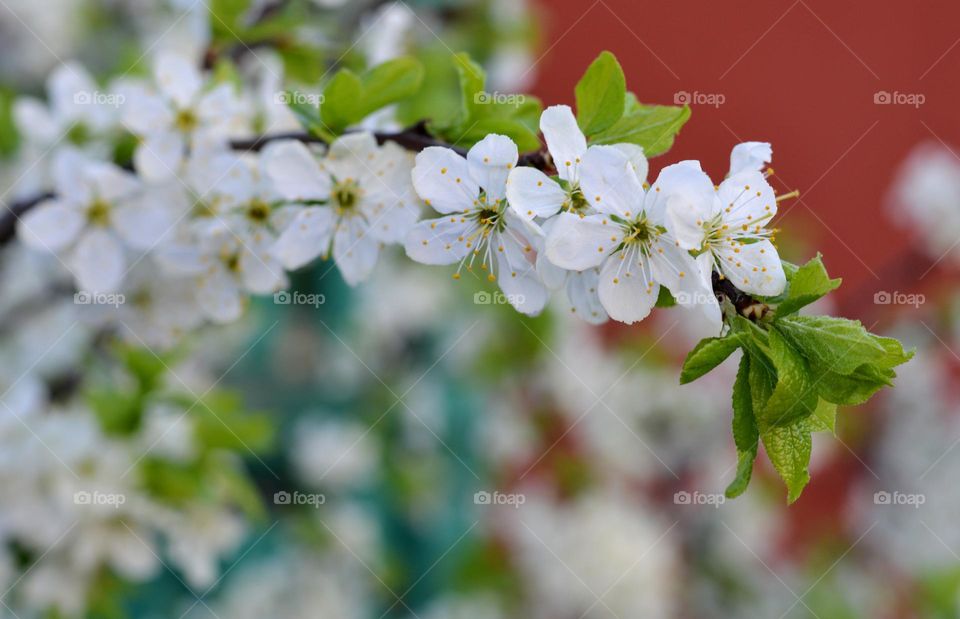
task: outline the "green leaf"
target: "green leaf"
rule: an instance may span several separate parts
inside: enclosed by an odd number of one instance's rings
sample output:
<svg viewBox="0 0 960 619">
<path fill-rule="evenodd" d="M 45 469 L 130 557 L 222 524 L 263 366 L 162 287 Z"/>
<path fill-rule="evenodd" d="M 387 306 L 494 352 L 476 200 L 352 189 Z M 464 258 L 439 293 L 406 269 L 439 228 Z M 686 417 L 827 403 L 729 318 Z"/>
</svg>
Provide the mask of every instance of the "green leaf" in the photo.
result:
<svg viewBox="0 0 960 619">
<path fill-rule="evenodd" d="M 486 79 L 486 74 L 482 67 L 472 60 L 467 53 L 462 52 L 454 55 L 454 61 L 459 77 L 461 96 L 461 109 L 460 124 L 464 125 L 471 119 L 485 114 L 484 105 L 478 97 L 484 90 Z"/>
<path fill-rule="evenodd" d="M 604 51 L 592 63 L 575 87 L 577 121 L 584 134 L 589 137 L 609 128 L 623 116 L 625 107 L 626 85 L 624 73 L 618 61 L 612 53 Z"/>
<path fill-rule="evenodd" d="M 632 143 L 643 147 L 646 157 L 653 157 L 664 153 L 672 147 L 675 137 L 691 115 L 690 107 L 647 105 L 638 104 L 632 94 L 628 96 L 627 110 L 621 118 L 609 128 L 592 136 L 591 143 L 598 144 Z"/>
<path fill-rule="evenodd" d="M 320 108 L 320 114 L 322 121 L 330 132 L 339 133 L 356 121 L 357 106 L 363 95 L 363 86 L 359 77 L 353 72 L 348 69 L 340 69 L 323 90 L 323 102 Z"/>
<path fill-rule="evenodd" d="M 659 286 L 658 297 L 654 307 L 661 308 L 666 308 L 673 307 L 677 304 L 675 299 L 669 290 L 669 289 L 664 286 Z"/>
<path fill-rule="evenodd" d="M 797 270 L 789 281 L 789 285 L 785 298 L 776 308 L 776 318 L 782 318 L 817 300 L 841 285 L 841 279 L 830 279 L 819 254 Z"/>
<path fill-rule="evenodd" d="M 788 503 L 793 503 L 799 496 L 810 479 L 808 468 L 812 446 L 811 434 L 803 420 L 788 426 L 778 427 L 772 427 L 763 432 L 761 436 L 767 454 L 772 464 L 786 484 L 788 491 Z"/>
<path fill-rule="evenodd" d="M 741 346 L 742 336 L 736 332 L 724 337 L 715 337 L 702 339 L 687 356 L 680 374 L 680 383 L 685 384 L 693 381 L 711 371 L 737 349 Z"/>
<path fill-rule="evenodd" d="M 895 372 L 891 369 L 865 364 L 847 375 L 843 375 L 827 371 L 823 371 L 815 375 L 815 380 L 820 396 L 831 403 L 850 406 L 862 404 L 868 400 L 878 391 L 885 387 L 892 386 L 892 380 L 895 376 Z"/>
<path fill-rule="evenodd" d="M 889 356 L 900 358 L 893 352 L 889 353 L 885 347 L 857 321 L 825 316 L 792 316 L 776 322 L 776 329 L 814 365 L 822 365 L 831 371 L 841 374 L 848 374 L 864 363 L 879 363 Z"/>
<path fill-rule="evenodd" d="M 837 405 L 820 398 L 816 409 L 813 414 L 807 419 L 807 427 L 812 432 L 819 432 L 823 431 L 835 433 Z"/>
<path fill-rule="evenodd" d="M 335 74 L 324 90 L 323 102 L 320 108 L 320 117 L 329 132 L 340 135 L 347 127 L 358 123 L 369 115 L 385 106 L 417 93 L 423 78 L 423 66 L 413 58 L 401 57 L 376 66 L 359 75 L 348 69 L 342 69 Z"/>
<path fill-rule="evenodd" d="M 813 414 L 817 405 L 817 395 L 812 383 L 809 367 L 802 355 L 790 345 L 788 341 L 777 331 L 769 331 L 769 339 L 771 358 L 776 369 L 777 383 L 770 397 L 757 417 L 759 425 L 764 429 L 774 426 L 788 426 Z"/>
<path fill-rule="evenodd" d="M 362 79 L 363 99 L 360 103 L 361 119 L 383 107 L 384 107 L 416 93 L 419 89 L 424 77 L 424 70 L 422 64 L 412 57 L 399 57 L 376 66 L 363 74 Z"/>
<path fill-rule="evenodd" d="M 736 473 L 734 478 L 725 490 L 725 495 L 729 498 L 734 498 L 742 494 L 748 486 L 752 475 L 753 465 L 757 455 L 759 435 L 754 416 L 749 380 L 750 368 L 750 355 L 744 354 L 741 360 L 733 390 L 732 402 L 733 406 L 733 413 L 732 430 L 738 456 Z"/>
</svg>

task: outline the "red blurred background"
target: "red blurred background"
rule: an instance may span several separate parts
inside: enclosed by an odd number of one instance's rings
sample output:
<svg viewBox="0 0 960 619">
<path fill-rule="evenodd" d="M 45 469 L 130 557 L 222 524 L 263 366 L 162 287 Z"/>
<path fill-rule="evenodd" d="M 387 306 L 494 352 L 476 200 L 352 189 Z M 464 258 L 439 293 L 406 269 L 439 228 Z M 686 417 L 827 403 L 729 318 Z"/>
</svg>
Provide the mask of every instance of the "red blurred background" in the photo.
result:
<svg viewBox="0 0 960 619">
<path fill-rule="evenodd" d="M 726 174 L 731 146 L 743 140 L 771 141 L 774 147 L 775 186 L 782 191 L 800 189 L 801 199 L 782 203 L 776 225 L 787 230 L 783 237 L 801 237 L 810 241 L 807 249 L 787 245 L 785 259 L 804 262 L 816 248 L 822 252 L 832 275 L 845 278 L 837 299 L 840 313 L 872 323 L 872 294 L 880 289 L 905 291 L 936 280 L 935 270 L 921 282 L 915 281 L 930 266 L 910 253 L 910 240 L 887 216 L 884 199 L 898 166 L 913 146 L 926 140 L 951 146 L 960 144 L 960 123 L 957 118 L 960 89 L 956 76 L 960 61 L 960 2 L 839 2 L 822 0 L 642 2 L 630 0 L 539 0 L 545 31 L 534 92 L 550 103 L 572 102 L 573 85 L 601 48 L 614 52 L 624 66 L 629 87 L 645 103 L 673 104 L 676 92 L 723 95 L 722 105 L 692 104 L 693 114 L 670 153 L 652 162 L 651 178 L 664 164 L 687 158 L 698 159 L 715 180 Z M 922 106 L 874 104 L 875 94 L 882 91 L 924 95 Z"/>
</svg>

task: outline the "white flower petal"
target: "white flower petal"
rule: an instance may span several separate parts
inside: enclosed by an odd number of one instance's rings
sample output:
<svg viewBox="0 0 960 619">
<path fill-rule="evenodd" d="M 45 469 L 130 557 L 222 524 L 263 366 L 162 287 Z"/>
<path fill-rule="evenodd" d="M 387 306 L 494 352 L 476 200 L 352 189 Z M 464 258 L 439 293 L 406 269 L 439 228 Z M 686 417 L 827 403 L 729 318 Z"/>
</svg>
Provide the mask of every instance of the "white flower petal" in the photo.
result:
<svg viewBox="0 0 960 619">
<path fill-rule="evenodd" d="M 519 156 L 516 144 L 508 137 L 496 134 L 490 134 L 473 146 L 467 153 L 468 168 L 471 176 L 486 193 L 488 204 L 505 198 L 507 177 L 516 165 Z"/>
<path fill-rule="evenodd" d="M 174 119 L 173 113 L 168 104 L 159 96 L 141 86 L 130 86 L 127 91 L 122 109 L 122 124 L 133 133 L 140 136 L 167 130 L 172 126 Z"/>
<path fill-rule="evenodd" d="M 690 304 L 704 300 L 693 298 L 704 291 L 704 282 L 701 269 L 696 261 L 688 251 L 679 246 L 666 234 L 651 241 L 651 249 L 649 261 L 654 279 L 668 288 L 681 304 L 686 304 L 678 295 L 685 293 Z"/>
<path fill-rule="evenodd" d="M 550 217 L 559 212 L 567 197 L 566 193 L 558 183 L 536 168 L 528 167 L 518 167 L 511 171 L 507 180 L 506 195 L 511 209 L 520 217 L 527 220 L 532 220 L 537 217 Z"/>
<path fill-rule="evenodd" d="M 161 133 L 148 136 L 137 148 L 134 155 L 135 168 L 145 180 L 152 182 L 159 182 L 171 179 L 178 175 L 185 152 L 185 144 L 183 140 L 178 134 L 170 133 Z"/>
<path fill-rule="evenodd" d="M 293 220 L 276 241 L 272 250 L 273 255 L 288 269 L 292 270 L 302 267 L 317 257 L 328 253 L 336 222 L 336 217 L 332 209 L 327 207 L 309 207 L 303 209 Z"/>
<path fill-rule="evenodd" d="M 716 253 L 724 275 L 739 289 L 750 294 L 761 296 L 775 296 L 783 292 L 786 285 L 786 278 L 776 249 L 770 241 L 763 240 L 747 244 L 731 243 Z"/>
<path fill-rule="evenodd" d="M 380 155 L 376 140 L 370 132 L 359 132 L 344 135 L 335 140 L 331 145 L 322 165 L 339 181 L 351 179 L 363 185 L 371 185 L 376 182 L 374 170 L 377 160 Z"/>
<path fill-rule="evenodd" d="M 405 239 L 405 249 L 408 257 L 417 262 L 430 265 L 446 265 L 458 262 L 464 258 L 471 249 L 467 246 L 467 233 L 473 224 L 468 221 L 461 221 L 461 216 L 452 215 L 444 217 L 422 221 L 413 226 Z"/>
<path fill-rule="evenodd" d="M 122 282 L 126 264 L 122 244 L 107 229 L 95 228 L 87 231 L 82 235 L 70 258 L 69 265 L 74 275 L 79 289 L 88 292 L 110 292 L 116 290 Z"/>
<path fill-rule="evenodd" d="M 334 233 L 333 256 L 341 273 L 348 285 L 355 286 L 368 278 L 375 266 L 379 253 L 379 242 L 369 232 L 366 225 L 357 218 L 351 218 L 341 222 Z"/>
<path fill-rule="evenodd" d="M 621 150 L 612 146 L 590 146 L 584 155 L 580 170 L 580 185 L 586 200 L 596 211 L 630 217 L 639 213 L 645 193 L 642 185 L 637 178 L 630 160 Z"/>
<path fill-rule="evenodd" d="M 75 240 L 86 223 L 86 219 L 82 211 L 75 206 L 58 199 L 52 199 L 39 204 L 29 211 L 19 220 L 17 233 L 19 240 L 31 248 L 55 252 L 63 250 Z"/>
<path fill-rule="evenodd" d="M 629 324 L 642 320 L 650 313 L 658 298 L 659 287 L 652 277 L 649 265 L 645 263 L 638 263 L 635 257 L 637 251 L 630 251 L 624 259 L 622 252 L 609 257 L 604 263 L 600 270 L 598 291 L 600 300 L 604 308 L 612 319 Z"/>
<path fill-rule="evenodd" d="M 606 216 L 601 214 L 582 217 L 569 213 L 562 213 L 557 216 L 546 242 L 545 249 L 548 259 L 554 264 L 562 268 L 580 271 L 600 265 L 604 258 L 618 246 L 622 239 L 622 229 Z"/>
<path fill-rule="evenodd" d="M 198 303 L 208 317 L 217 323 L 228 323 L 236 320 L 243 314 L 243 298 L 236 281 L 231 275 L 221 268 L 213 270 L 199 279 L 196 298 Z"/>
<path fill-rule="evenodd" d="M 762 169 L 764 165 L 772 161 L 772 147 L 770 143 L 762 142 L 745 142 L 735 146 L 731 151 L 730 160 L 730 168 L 728 176 L 732 176 L 745 171 L 758 171 Z"/>
<path fill-rule="evenodd" d="M 272 142 L 264 150 L 261 156 L 261 166 L 273 182 L 278 193 L 286 199 L 295 201 L 316 200 L 325 200 L 330 197 L 331 185 L 330 177 L 322 168 L 319 162 L 304 143 L 293 140 Z"/>
<path fill-rule="evenodd" d="M 93 187 L 86 173 L 90 165 L 90 159 L 83 153 L 72 147 L 66 147 L 56 151 L 51 164 L 51 174 L 56 192 L 62 199 L 78 205 L 87 206 L 94 197 Z"/>
<path fill-rule="evenodd" d="M 577 123 L 571 108 L 565 105 L 557 105 L 547 108 L 542 114 L 540 120 L 540 128 L 559 175 L 563 180 L 576 181 L 579 177 L 579 168 L 587 148 L 586 140 Z"/>
<path fill-rule="evenodd" d="M 12 112 L 14 121 L 18 132 L 28 142 L 36 142 L 43 145 L 51 144 L 57 140 L 61 129 L 44 103 L 37 99 L 30 97 L 20 97 L 14 102 Z"/>
<path fill-rule="evenodd" d="M 206 130 L 212 130 L 217 133 L 229 134 L 232 126 L 237 122 L 241 107 L 241 103 L 236 94 L 235 86 L 229 82 L 218 86 L 201 97 L 196 106 L 196 113 Z"/>
<path fill-rule="evenodd" d="M 638 180 L 642 185 L 646 182 L 649 169 L 649 163 L 641 146 L 629 143 L 620 143 L 612 145 L 622 152 L 628 159 Z"/>
<path fill-rule="evenodd" d="M 135 175 L 126 171 L 111 163 L 94 162 L 85 169 L 85 175 L 93 188 L 96 197 L 110 203 L 130 198 L 141 190 L 141 184 Z"/>
<path fill-rule="evenodd" d="M 536 315 L 542 311 L 548 299 L 548 291 L 539 277 L 529 245 L 521 238 L 516 238 L 508 231 L 500 235 L 500 244 L 496 251 L 498 263 L 497 280 L 509 303 L 518 311 L 527 315 Z"/>
<path fill-rule="evenodd" d="M 657 196 L 656 203 L 665 209 L 665 217 L 659 213 L 652 212 L 648 214 L 654 221 L 659 221 L 662 216 L 669 231 L 682 248 L 690 250 L 700 249 L 705 237 L 705 226 L 714 215 L 715 203 L 715 189 L 709 177 L 701 171 L 685 165 L 672 165 L 664 168 L 651 189 Z"/>
<path fill-rule="evenodd" d="M 266 247 L 249 246 L 243 248 L 240 255 L 239 264 L 243 285 L 246 290 L 254 294 L 269 294 L 287 287 L 287 278 L 283 267 L 278 260 L 269 254 Z"/>
<path fill-rule="evenodd" d="M 158 86 L 164 94 L 168 98 L 180 108 L 186 108 L 190 106 L 202 85 L 202 76 L 191 60 L 179 54 L 168 52 L 163 52 L 157 56 L 154 66 L 154 77 Z"/>
<path fill-rule="evenodd" d="M 47 93 L 51 108 L 56 116 L 69 122 L 76 122 L 95 115 L 91 110 L 99 104 L 94 101 L 94 96 L 98 91 L 97 85 L 86 69 L 76 62 L 68 62 L 58 66 L 51 74 L 47 81 Z"/>
<path fill-rule="evenodd" d="M 412 173 L 413 183 L 417 194 L 429 206 L 440 213 L 444 214 L 464 211 L 473 208 L 481 190 L 470 174 L 466 160 L 451 149 L 439 147 L 428 147 L 417 155 Z"/>
<path fill-rule="evenodd" d="M 761 172 L 747 171 L 730 177 L 721 183 L 717 193 L 724 220 L 731 228 L 738 228 L 744 232 L 759 225 L 764 226 L 777 212 L 776 196 Z M 742 229 L 747 225 L 747 230 Z"/>
<path fill-rule="evenodd" d="M 591 324 L 601 324 L 607 321 L 608 317 L 600 301 L 599 294 L 599 268 L 593 268 L 580 272 L 572 271 L 568 274 L 566 282 L 566 293 L 571 312 L 580 318 Z"/>
<path fill-rule="evenodd" d="M 154 248 L 165 235 L 172 234 L 172 228 L 175 222 L 174 211 L 165 204 L 154 198 L 145 196 L 144 199 L 120 206 L 114 208 L 111 213 L 111 224 L 118 234 L 129 247 L 137 250 L 146 251 Z"/>
</svg>

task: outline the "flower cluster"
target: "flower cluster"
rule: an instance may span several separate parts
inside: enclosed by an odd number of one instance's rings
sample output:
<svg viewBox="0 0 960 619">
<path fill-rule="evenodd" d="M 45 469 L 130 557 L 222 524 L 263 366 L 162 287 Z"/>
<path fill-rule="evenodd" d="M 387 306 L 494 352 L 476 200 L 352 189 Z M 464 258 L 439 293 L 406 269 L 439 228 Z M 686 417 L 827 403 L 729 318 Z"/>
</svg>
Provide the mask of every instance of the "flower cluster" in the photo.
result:
<svg viewBox="0 0 960 619">
<path fill-rule="evenodd" d="M 23 216 L 18 235 L 26 245 L 54 253 L 71 273 L 79 290 L 90 294 L 122 291 L 164 324 L 147 343 L 160 344 L 206 320 L 232 322 L 241 316 L 248 294 L 270 294 L 288 287 L 287 273 L 320 258 L 332 258 L 347 284 L 357 285 L 369 277 L 384 245 L 403 244 L 410 259 L 432 265 L 456 264 L 455 280 L 468 272 L 497 282 L 514 308 L 529 316 L 543 311 L 552 290 L 561 289 L 571 312 L 594 324 L 610 318 L 632 324 L 648 315 L 664 287 L 682 307 L 696 307 L 718 333 L 722 315 L 710 281 L 714 270 L 747 293 L 770 297 L 782 292 L 786 280 L 766 225 L 776 211 L 776 198 L 761 169 L 770 159 L 770 145 L 750 142 L 734 148 L 729 177 L 716 188 L 694 160 L 666 166 L 651 186 L 646 183 L 648 164 L 642 148 L 634 144 L 590 145 L 568 106 L 545 109 L 539 121 L 556 177 L 541 167 L 519 166 L 518 146 L 506 135 L 488 134 L 463 156 L 450 147 L 429 146 L 416 155 L 365 130 L 344 134 L 327 146 L 285 138 L 242 151 L 235 141 L 253 135 L 257 117 L 254 95 L 200 73 L 188 59 L 168 53 L 157 56 L 152 79 L 115 84 L 117 107 L 79 96 L 95 87 L 81 67 L 69 64 L 52 77 L 50 91 L 57 94 L 48 110 L 33 99 L 17 104 L 23 127 L 36 127 L 36 117 L 54 119 L 44 127 L 62 128 L 77 136 L 72 145 L 57 149 L 47 165 L 53 195 Z M 119 131 L 137 139 L 130 170 L 104 157 L 104 144 Z M 173 294 L 179 306 L 193 309 L 172 313 L 145 309 L 169 306 Z M 424 204 L 441 216 L 419 221 Z"/>
<path fill-rule="evenodd" d="M 772 155 L 769 143 L 742 143 L 732 150 L 730 175 L 716 188 L 695 160 L 666 166 L 652 185 L 646 183 L 648 164 L 641 147 L 631 144 L 589 145 L 569 106 L 554 106 L 544 111 L 539 124 L 558 174 L 555 178 L 534 167 L 518 166 L 518 147 L 505 137 L 491 134 L 471 149 L 465 159 L 448 148 L 429 148 L 418 155 L 412 178 L 418 194 L 443 217 L 418 223 L 405 243 L 409 257 L 428 264 L 460 264 L 454 277 L 477 267 L 498 284 L 514 306 L 523 313 L 536 314 L 545 307 L 548 289 L 564 288 L 571 311 L 590 322 L 601 323 L 608 317 L 630 324 L 648 316 L 664 286 L 681 306 L 698 308 L 719 334 L 722 313 L 711 283 L 714 270 L 746 293 L 772 297 L 782 292 L 787 282 L 767 224 L 776 213 L 777 199 L 762 170 Z"/>
</svg>

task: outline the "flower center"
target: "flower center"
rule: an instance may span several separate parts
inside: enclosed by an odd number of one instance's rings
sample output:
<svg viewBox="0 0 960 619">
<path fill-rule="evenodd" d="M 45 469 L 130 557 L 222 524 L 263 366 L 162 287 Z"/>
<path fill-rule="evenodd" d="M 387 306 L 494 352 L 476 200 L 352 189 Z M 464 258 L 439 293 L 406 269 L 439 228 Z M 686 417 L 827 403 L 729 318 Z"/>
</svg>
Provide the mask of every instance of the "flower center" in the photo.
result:
<svg viewBox="0 0 960 619">
<path fill-rule="evenodd" d="M 104 200 L 97 198 L 89 206 L 87 210 L 87 220 L 93 225 L 105 226 L 109 224 L 111 207 L 109 203 Z"/>
<path fill-rule="evenodd" d="M 269 204 L 259 199 L 256 199 L 249 203 L 246 210 L 246 214 L 249 219 L 256 223 L 263 223 L 267 221 L 271 212 L 271 208 Z"/>
<path fill-rule="evenodd" d="M 182 109 L 177 112 L 174 121 L 174 126 L 180 131 L 184 133 L 190 133 L 198 126 L 198 119 L 191 109 Z"/>
<path fill-rule="evenodd" d="M 583 193 L 581 188 L 579 186 L 575 186 L 570 191 L 568 195 L 568 200 L 563 204 L 562 209 L 569 212 L 576 213 L 582 213 L 589 209 L 589 204 Z"/>
<path fill-rule="evenodd" d="M 362 194 L 358 184 L 352 179 L 348 178 L 341 182 L 335 184 L 333 190 L 333 200 L 339 208 L 341 214 L 345 214 L 354 210 Z"/>
</svg>

